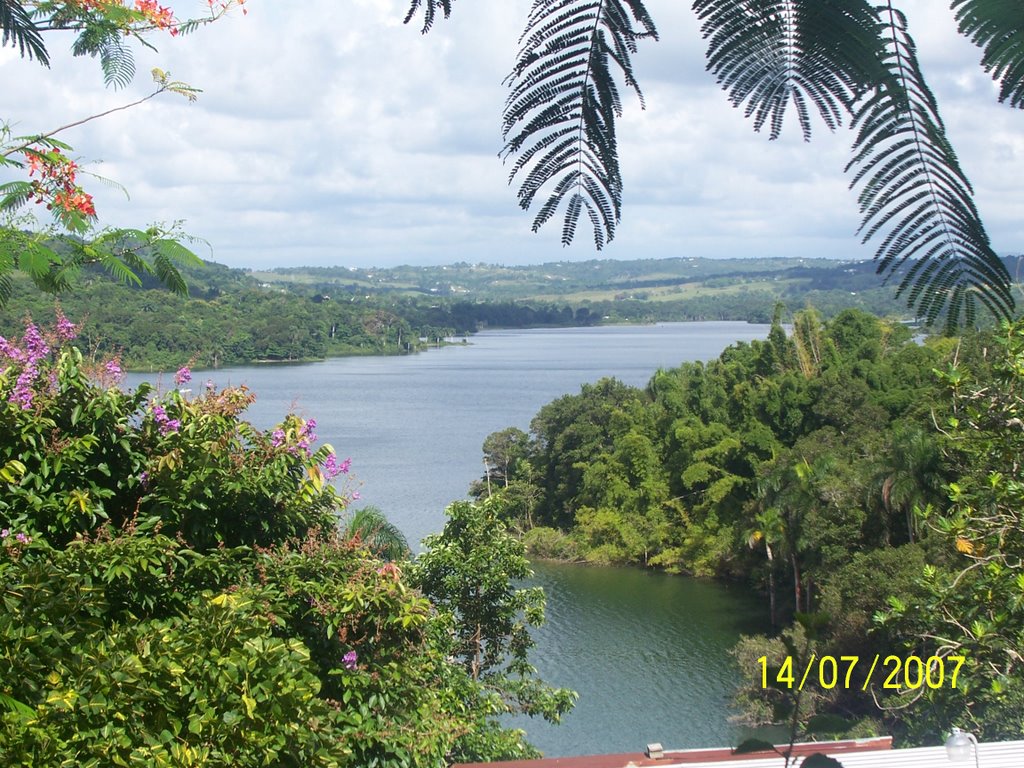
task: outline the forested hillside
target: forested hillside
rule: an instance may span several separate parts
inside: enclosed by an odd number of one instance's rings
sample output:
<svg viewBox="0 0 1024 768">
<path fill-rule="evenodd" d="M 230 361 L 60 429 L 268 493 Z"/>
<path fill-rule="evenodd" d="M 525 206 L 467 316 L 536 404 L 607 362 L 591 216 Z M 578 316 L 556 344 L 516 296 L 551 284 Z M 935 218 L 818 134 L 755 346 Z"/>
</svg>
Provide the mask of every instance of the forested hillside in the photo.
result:
<svg viewBox="0 0 1024 768">
<path fill-rule="evenodd" d="M 567 306 L 544 302 L 532 303 L 447 301 L 376 295 L 326 294 L 303 288 L 263 287 L 243 272 L 209 264 L 205 270 L 185 270 L 193 298 L 180 297 L 147 280 L 139 287 L 121 285 L 98 273 L 84 280 L 74 291 L 60 297 L 62 309 L 72 321 L 82 325 L 81 344 L 93 355 L 119 355 L 125 367 L 136 369 L 174 369 L 187 363 L 201 368 L 261 361 L 291 361 L 319 359 L 336 355 L 404 354 L 442 342 L 446 337 L 472 334 L 482 326 L 525 327 L 540 325 L 587 325 L 593 320 L 587 312 L 575 313 Z M 54 298 L 39 292 L 26 278 L 14 278 L 12 298 L 0 315 L 0 335 L 15 336 L 25 317 L 52 317 Z"/>
<path fill-rule="evenodd" d="M 829 654 L 896 654 L 913 649 L 924 658 L 959 653 L 968 657 L 962 678 L 976 699 L 968 702 L 957 689 L 877 693 L 911 707 L 889 725 L 922 739 L 924 727 L 909 715 L 937 706 L 950 713 L 987 714 L 977 726 L 987 734 L 1019 732 L 1024 700 L 1008 691 L 1020 685 L 1019 628 L 1010 630 L 1010 613 L 1020 619 L 1024 600 L 989 596 L 971 604 L 963 598 L 976 579 L 1019 580 L 1019 544 L 1006 537 L 1012 521 L 979 523 L 981 509 L 1019 491 L 1020 470 L 1011 445 L 1020 429 L 999 427 L 1019 410 L 1021 328 L 992 335 L 915 342 L 909 329 L 856 311 L 843 312 L 825 324 L 814 311 L 798 312 L 788 336 L 777 317 L 767 341 L 735 344 L 715 360 L 657 372 L 643 390 L 607 378 L 544 406 L 532 421 L 530 435 L 512 428 L 487 437 L 483 447 L 489 475 L 473 489 L 478 496 L 499 493 L 535 555 L 611 564 L 637 564 L 699 575 L 750 581 L 765 594 L 765 612 L 780 629 L 798 612 L 829 614 Z M 829 692 L 819 704 L 858 718 L 880 718 L 868 694 Z M 761 688 L 760 673 L 745 701 L 755 719 L 775 720 L 779 702 Z M 740 651 L 748 674 L 763 652 L 785 653 L 781 645 L 762 640 Z M 976 567 L 997 556 L 1015 564 L 987 575 Z M 966 418 L 986 420 L 977 403 L 991 400 L 987 427 L 966 428 Z M 888 619 L 872 635 L 873 615 L 889 610 Z M 946 592 L 961 570 L 958 591 Z"/>
</svg>

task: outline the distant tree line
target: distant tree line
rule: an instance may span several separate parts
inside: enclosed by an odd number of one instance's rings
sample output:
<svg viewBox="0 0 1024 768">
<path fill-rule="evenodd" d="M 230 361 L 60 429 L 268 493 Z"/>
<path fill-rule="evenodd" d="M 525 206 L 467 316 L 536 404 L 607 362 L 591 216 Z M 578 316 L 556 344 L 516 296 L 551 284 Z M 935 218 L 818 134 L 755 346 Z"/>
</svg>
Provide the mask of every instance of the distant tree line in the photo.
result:
<svg viewBox="0 0 1024 768">
<path fill-rule="evenodd" d="M 92 356 L 120 355 L 124 365 L 136 369 L 172 369 L 187 363 L 197 367 L 214 367 L 258 361 L 300 361 L 343 355 L 410 353 L 441 342 L 448 337 L 469 335 L 485 327 L 522 327 L 590 324 L 594 319 L 589 311 L 539 302 L 515 303 L 442 302 L 402 297 L 331 295 L 259 287 L 237 275 L 218 273 L 213 278 L 192 283 L 193 298 L 187 299 L 149 285 L 134 289 L 101 277 L 85 282 L 73 293 L 61 297 L 62 309 L 72 321 L 83 325 L 79 340 Z M 0 318 L 0 336 L 16 335 L 25 316 L 52 317 L 54 299 L 35 290 L 28 281 L 15 279 L 12 298 Z"/>
</svg>

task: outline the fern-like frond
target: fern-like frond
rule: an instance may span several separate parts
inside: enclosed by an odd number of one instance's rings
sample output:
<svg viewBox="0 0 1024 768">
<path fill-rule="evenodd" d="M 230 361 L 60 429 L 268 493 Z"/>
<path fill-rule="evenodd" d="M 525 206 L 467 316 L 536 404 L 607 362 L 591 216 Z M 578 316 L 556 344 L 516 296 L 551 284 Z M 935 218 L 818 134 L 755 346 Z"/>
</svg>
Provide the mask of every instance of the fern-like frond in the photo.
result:
<svg viewBox="0 0 1024 768">
<path fill-rule="evenodd" d="M 28 275 L 36 286 L 46 292 L 54 293 L 60 289 L 55 277 L 63 262 L 62 256 L 46 244 L 39 236 L 13 229 L 5 228 L 0 231 L 0 274 L 7 275 L 16 269 Z M 0 309 L 6 303 L 6 299 L 0 303 Z"/>
<path fill-rule="evenodd" d="M 593 226 L 595 246 L 600 250 L 614 235 L 620 216 L 622 188 L 614 121 L 622 115 L 622 103 L 612 66 L 644 104 L 631 61 L 640 39 L 658 37 L 653 21 L 641 0 L 534 0 L 515 66 L 507 80 L 510 88 L 503 115 L 504 159 L 515 157 L 508 180 L 520 179 L 518 198 L 522 209 L 529 209 L 539 193 L 548 196 L 533 220 L 535 232 L 565 204 L 562 241 L 565 246 L 572 242 L 580 215 L 585 211 Z"/>
<path fill-rule="evenodd" d="M 15 210 L 26 204 L 35 190 L 30 182 L 18 181 L 2 184 L 0 184 L 0 210 Z"/>
<path fill-rule="evenodd" d="M 975 44 L 983 49 L 982 65 L 1000 84 L 999 100 L 1017 108 L 1024 108 L 1024 4 L 1018 0 L 952 0 L 951 7 L 955 12 L 960 32 L 971 39 Z"/>
<path fill-rule="evenodd" d="M 33 58 L 44 66 L 49 66 L 48 54 L 42 37 L 30 14 L 22 3 L 11 0 L 0 0 L 0 29 L 2 33 L 0 44 L 5 46 L 9 44 L 19 49 L 19 53 L 23 57 Z"/>
<path fill-rule="evenodd" d="M 929 323 L 944 315 L 948 327 L 975 322 L 979 303 L 999 318 L 1010 318 L 1014 307 L 1008 273 L 992 248 L 973 200 L 973 191 L 946 136 L 934 98 L 919 69 L 914 42 L 908 32 L 905 16 L 890 7 L 883 9 L 879 18 L 885 26 L 886 42 L 882 63 L 888 74 L 855 107 L 853 127 L 856 131 L 854 155 L 846 170 L 855 172 L 850 186 L 859 188 L 863 241 L 882 236 L 876 255 L 879 273 L 900 277 L 897 295 L 906 294 L 910 306 Z"/>
<path fill-rule="evenodd" d="M 417 14 L 421 9 L 423 13 L 423 24 L 421 30 L 425 35 L 432 27 L 436 18 L 437 11 L 441 11 L 446 19 L 450 17 L 453 0 L 411 0 L 409 9 L 404 19 L 404 23 L 409 23 Z"/>
<path fill-rule="evenodd" d="M 9 272 L 0 269 L 0 309 L 4 308 L 10 300 L 13 294 L 13 281 Z"/>
<path fill-rule="evenodd" d="M 72 51 L 75 56 L 89 55 L 98 58 L 104 75 L 105 84 L 123 88 L 129 84 L 135 75 L 135 67 L 134 58 L 130 48 L 125 43 L 125 35 L 111 23 L 95 23 L 84 26 L 73 45 Z"/>
<path fill-rule="evenodd" d="M 787 110 L 792 103 L 805 141 L 811 137 L 811 107 L 831 131 L 840 125 L 851 103 L 878 77 L 879 43 L 879 19 L 871 3 L 858 0 L 694 0 L 693 7 L 702 22 L 702 33 L 707 42 L 707 65 L 736 108 L 744 105 L 745 116 L 753 117 L 755 131 L 768 125 L 772 140 L 780 135 Z"/>
</svg>

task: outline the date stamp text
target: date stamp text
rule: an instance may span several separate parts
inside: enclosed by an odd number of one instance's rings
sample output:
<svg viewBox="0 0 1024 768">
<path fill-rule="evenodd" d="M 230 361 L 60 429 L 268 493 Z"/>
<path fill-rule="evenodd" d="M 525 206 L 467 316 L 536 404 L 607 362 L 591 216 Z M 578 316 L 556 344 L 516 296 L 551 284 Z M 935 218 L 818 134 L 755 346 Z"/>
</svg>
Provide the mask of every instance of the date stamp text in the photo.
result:
<svg viewBox="0 0 1024 768">
<path fill-rule="evenodd" d="M 837 656 L 812 654 L 804 665 L 797 664 L 791 656 L 786 656 L 780 668 L 769 667 L 767 655 L 760 658 L 762 688 L 781 688 L 802 690 L 807 683 L 828 690 L 838 687 L 848 690 L 855 686 L 866 692 L 876 673 L 884 689 L 901 690 L 956 688 L 960 670 L 965 660 L 963 656 L 933 656 L 926 658 L 913 655 L 903 657 L 895 655 L 866 657 L 851 655 Z M 862 677 L 864 668 L 868 673 Z"/>
</svg>

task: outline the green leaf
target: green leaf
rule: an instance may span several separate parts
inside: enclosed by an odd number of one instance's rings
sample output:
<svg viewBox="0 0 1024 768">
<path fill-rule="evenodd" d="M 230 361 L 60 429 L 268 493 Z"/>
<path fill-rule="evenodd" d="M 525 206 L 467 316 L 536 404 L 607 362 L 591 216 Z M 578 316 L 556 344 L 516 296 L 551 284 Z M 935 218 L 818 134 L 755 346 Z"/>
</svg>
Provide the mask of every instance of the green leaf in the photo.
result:
<svg viewBox="0 0 1024 768">
<path fill-rule="evenodd" d="M 599 249 L 613 238 L 620 215 L 622 192 L 615 125 L 623 109 L 612 65 L 617 69 L 627 87 L 632 88 L 644 104 L 630 59 L 641 39 L 658 37 L 653 20 L 640 0 L 605 0 L 599 4 L 582 0 L 556 0 L 552 2 L 535 2 L 520 42 L 522 46 L 512 73 L 507 78 L 510 88 L 503 115 L 504 159 L 515 158 L 508 180 L 520 178 L 519 203 L 524 210 L 530 209 L 539 193 L 547 196 L 532 222 L 535 233 L 565 204 L 562 245 L 572 242 L 580 215 L 585 210 L 593 228 L 595 246 Z"/>
<path fill-rule="evenodd" d="M 772 140 L 780 135 L 787 110 L 792 105 L 805 140 L 811 137 L 810 107 L 814 108 L 829 130 L 839 127 L 850 103 L 864 90 L 865 83 L 873 80 L 880 45 L 878 16 L 871 3 L 860 0 L 750 0 L 739 4 L 733 0 L 696 0 L 693 7 L 702 23 L 702 35 L 708 40 L 707 65 L 736 107 L 744 106 L 745 116 L 754 118 L 754 127 L 758 132 L 768 123 Z"/>
<path fill-rule="evenodd" d="M 920 69 L 915 46 L 903 14 L 894 10 L 882 14 L 886 44 L 881 60 L 885 73 L 854 105 L 855 153 L 846 170 L 856 170 L 850 187 L 858 187 L 863 241 L 881 237 L 875 256 L 878 272 L 900 280 L 896 295 L 906 294 L 908 305 L 929 324 L 944 315 L 947 328 L 976 323 L 979 304 L 997 318 L 1012 318 L 1015 305 L 1006 268 L 992 248 L 974 201 L 973 191 L 949 142 L 935 100 Z"/>
<path fill-rule="evenodd" d="M 5 46 L 9 44 L 18 48 L 22 57 L 34 58 L 41 64 L 48 67 L 49 63 L 48 54 L 40 32 L 33 20 L 30 12 L 23 3 L 4 0 L 0 4 L 0 28 L 2 32 L 0 43 Z"/>
<path fill-rule="evenodd" d="M 960 32 L 984 50 L 982 65 L 1000 85 L 999 102 L 1007 102 L 1015 108 L 1024 108 L 1024 16 L 1019 3 L 1002 0 L 952 0 L 951 8 L 955 10 Z"/>
</svg>

